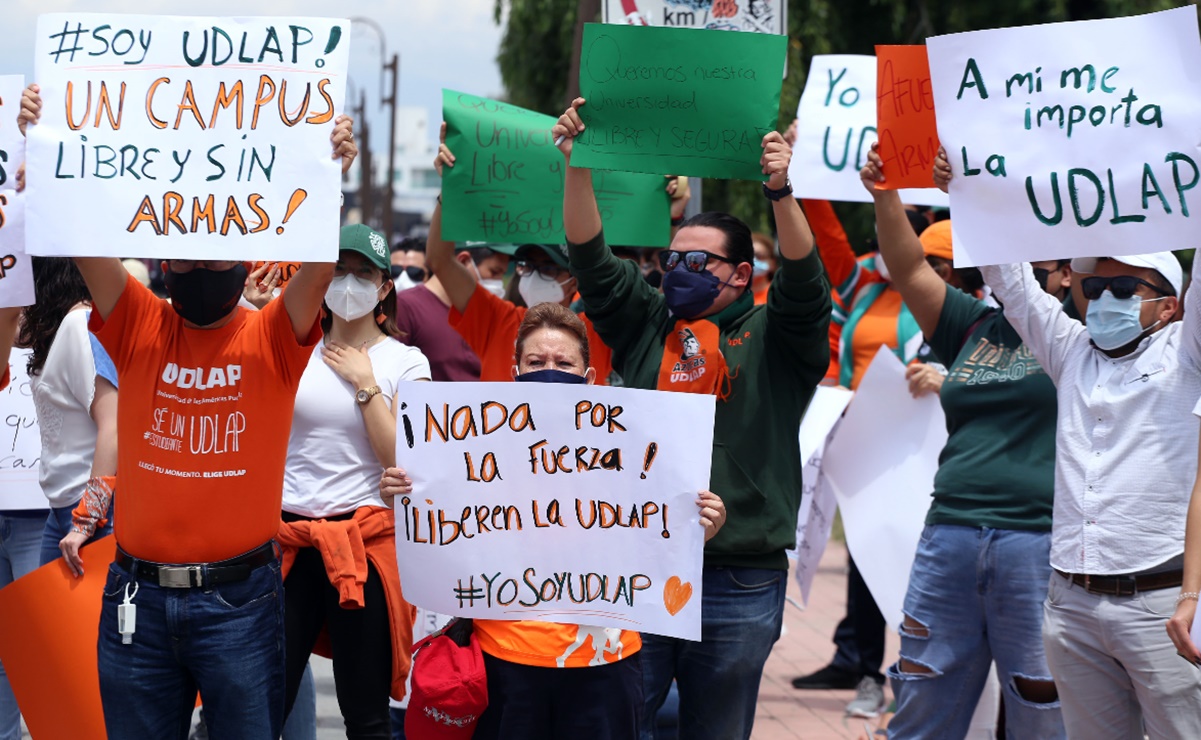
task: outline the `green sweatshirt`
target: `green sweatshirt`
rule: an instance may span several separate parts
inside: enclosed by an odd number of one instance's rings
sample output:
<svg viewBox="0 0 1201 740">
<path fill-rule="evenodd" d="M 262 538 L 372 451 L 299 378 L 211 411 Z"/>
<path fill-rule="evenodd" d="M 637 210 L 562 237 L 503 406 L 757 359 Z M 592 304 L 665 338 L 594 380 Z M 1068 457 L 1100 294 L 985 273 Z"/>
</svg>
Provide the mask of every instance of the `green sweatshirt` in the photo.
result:
<svg viewBox="0 0 1201 740">
<path fill-rule="evenodd" d="M 728 398 L 717 402 L 710 487 L 726 504 L 727 520 L 721 532 L 706 545 L 705 565 L 781 569 L 788 567 L 785 551 L 795 545 L 796 518 L 802 491 L 799 426 L 804 411 L 829 365 L 828 327 L 831 311 L 830 290 L 816 249 L 803 260 L 781 259 L 766 305 L 755 306 L 749 290 L 720 313 L 707 318 L 720 327 L 721 345 L 731 382 Z M 613 351 L 613 365 L 627 387 L 655 390 L 666 341 L 677 320 L 670 316 L 663 295 L 646 283 L 636 263 L 614 257 L 600 233 L 586 244 L 569 244 L 570 263 L 588 316 L 600 336 Z"/>
</svg>

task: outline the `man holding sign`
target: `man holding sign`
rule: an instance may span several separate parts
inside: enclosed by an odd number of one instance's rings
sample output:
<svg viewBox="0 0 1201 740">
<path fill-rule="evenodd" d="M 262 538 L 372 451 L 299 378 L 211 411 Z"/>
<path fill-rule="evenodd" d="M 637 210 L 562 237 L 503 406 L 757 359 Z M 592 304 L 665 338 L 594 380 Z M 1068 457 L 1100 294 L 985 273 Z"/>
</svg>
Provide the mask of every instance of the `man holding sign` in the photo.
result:
<svg viewBox="0 0 1201 740">
<path fill-rule="evenodd" d="M 333 264 L 305 263 L 290 281 L 283 297 L 256 313 L 238 307 L 249 264 L 223 260 L 169 259 L 162 262 L 171 303 L 158 299 L 128 273 L 117 257 L 78 258 L 77 263 L 94 301 L 90 327 L 115 361 L 121 386 L 118 429 L 121 502 L 115 530 L 118 549 L 105 586 L 98 642 L 100 685 L 109 739 L 185 738 L 198 689 L 212 736 L 278 738 L 283 720 L 284 669 L 282 584 L 274 535 L 278 529 L 289 425 L 296 388 L 320 333 L 319 310 L 333 275 Z M 345 173 L 357 154 L 350 117 L 338 115 L 329 138 Z M 37 123 L 43 109 L 39 88 L 32 84 L 22 98 L 21 127 Z M 29 172 L 29 193 L 34 198 L 43 171 Z"/>
<path fill-rule="evenodd" d="M 753 249 L 749 227 L 728 214 L 703 213 L 684 222 L 668 250 L 659 255 L 664 272 L 661 294 L 648 285 L 635 264 L 615 258 L 606 245 L 589 170 L 571 166 L 574 138 L 586 129 L 579 112 L 586 102 L 577 98 L 552 130 L 568 163 L 564 197 L 564 220 L 572 267 L 589 317 L 614 354 L 614 366 L 628 387 L 712 394 L 718 397 L 713 441 L 711 486 L 723 496 L 732 515 L 726 527 L 706 546 L 700 643 L 645 634 L 643 652 L 645 706 L 643 737 L 651 737 L 653 719 L 675 678 L 680 692 L 681 738 L 749 738 L 763 666 L 781 630 L 788 563 L 785 551 L 795 544 L 795 523 L 801 495 L 800 458 L 797 433 L 802 413 L 829 365 L 828 327 L 832 301 L 812 234 L 786 179 L 791 150 L 777 131 L 760 138 L 760 167 L 779 231 L 781 261 L 765 306 L 755 306 L 749 289 L 753 271 Z"/>
</svg>

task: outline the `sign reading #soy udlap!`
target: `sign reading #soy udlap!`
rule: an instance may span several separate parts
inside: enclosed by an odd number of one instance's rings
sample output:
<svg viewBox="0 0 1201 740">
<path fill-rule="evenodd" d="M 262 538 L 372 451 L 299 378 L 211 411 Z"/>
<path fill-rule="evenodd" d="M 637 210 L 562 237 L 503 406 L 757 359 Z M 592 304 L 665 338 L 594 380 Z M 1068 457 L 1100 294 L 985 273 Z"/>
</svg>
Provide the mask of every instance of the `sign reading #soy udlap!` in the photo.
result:
<svg viewBox="0 0 1201 740">
<path fill-rule="evenodd" d="M 932 38 L 927 41 L 939 132 L 955 176 L 950 188 L 956 231 L 956 264 L 967 266 L 1083 256 L 1130 254 L 1195 247 L 1201 208 L 1201 75 L 1201 50 L 1196 9 L 1189 7 L 1132 17 L 970 32 Z"/>
<path fill-rule="evenodd" d="M 579 111 L 586 128 L 573 142 L 572 165 L 600 169 L 664 173 L 715 178 L 765 180 L 760 163 L 763 136 L 776 129 L 787 41 L 785 36 L 707 30 L 588 24 L 584 30 L 580 76 L 581 95 L 588 102 Z"/>
<path fill-rule="evenodd" d="M 443 90 L 443 116 L 447 126 L 447 145 L 456 157 L 456 166 L 443 169 L 443 236 L 449 240 L 530 243 L 564 243 L 563 206 L 564 159 L 550 133 L 556 119 L 509 104 L 449 90 Z M 670 240 L 670 202 L 664 177 L 637 173 L 594 171 L 593 183 L 607 239 L 610 244 L 651 247 L 666 246 Z"/>
<path fill-rule="evenodd" d="M 699 640 L 703 535 L 695 499 L 709 484 L 715 402 L 712 396 L 564 384 L 406 382 L 398 393 L 397 461 L 413 481 L 413 494 L 395 498 L 398 562 L 407 600 L 437 613 L 502 620 L 544 620 L 640 631 Z"/>
<path fill-rule="evenodd" d="M 350 21 L 320 18 L 200 18 L 82 13 L 41 15 L 37 24 L 36 71 L 43 101 L 42 117 L 29 135 L 28 242 L 36 254 L 332 261 L 337 255 L 340 161 L 333 158 L 329 138 L 344 98 Z"/>
<path fill-rule="evenodd" d="M 25 161 L 25 141 L 18 128 L 17 120 L 24 83 L 23 75 L 0 76 L 0 307 L 24 306 L 34 303 L 35 297 L 31 263 L 24 250 L 24 193 L 16 193 L 16 177 L 19 166 Z"/>
</svg>

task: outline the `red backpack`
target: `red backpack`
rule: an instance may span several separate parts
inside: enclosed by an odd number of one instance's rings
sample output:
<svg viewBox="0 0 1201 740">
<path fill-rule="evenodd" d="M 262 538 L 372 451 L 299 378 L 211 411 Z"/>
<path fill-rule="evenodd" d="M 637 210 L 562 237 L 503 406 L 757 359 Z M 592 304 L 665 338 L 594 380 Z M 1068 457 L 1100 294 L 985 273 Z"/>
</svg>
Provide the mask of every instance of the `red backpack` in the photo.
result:
<svg viewBox="0 0 1201 740">
<path fill-rule="evenodd" d="M 439 631 L 421 640 L 414 646 L 411 691 L 405 718 L 405 736 L 411 740 L 470 740 L 488 703 L 487 680 L 483 656 L 470 619 L 455 619 Z"/>
</svg>

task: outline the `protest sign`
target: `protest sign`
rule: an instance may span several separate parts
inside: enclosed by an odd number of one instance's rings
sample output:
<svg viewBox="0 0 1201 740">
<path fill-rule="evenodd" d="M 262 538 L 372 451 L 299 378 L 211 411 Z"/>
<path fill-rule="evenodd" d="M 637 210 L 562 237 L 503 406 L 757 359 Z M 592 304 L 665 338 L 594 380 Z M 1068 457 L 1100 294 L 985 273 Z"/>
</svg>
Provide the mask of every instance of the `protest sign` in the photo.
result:
<svg viewBox="0 0 1201 740">
<path fill-rule="evenodd" d="M 787 38 L 783 36 L 668 28 L 596 24 L 585 25 L 580 72 L 580 92 L 587 102 L 578 112 L 586 127 L 574 140 L 572 155 L 573 166 L 601 169 L 733 179 L 765 180 L 760 162 L 763 136 L 776 129 Z"/>
<path fill-rule="evenodd" d="M 452 241 L 468 241 L 564 244 L 563 210 L 564 156 L 554 145 L 550 132 L 556 119 L 509 104 L 449 90 L 443 90 L 443 116 L 447 126 L 446 145 L 456 156 L 456 166 L 443 168 L 443 237 Z M 666 192 L 667 181 L 661 175 L 595 171 L 592 180 L 608 243 L 626 246 L 667 246 L 670 241 L 670 198 Z"/>
<path fill-rule="evenodd" d="M 1201 201 L 1201 136 L 1201 44 L 1195 7 L 1186 7 L 1133 17 L 997 29 L 933 37 L 927 41 L 940 136 L 954 174 L 950 187 L 956 230 L 964 239 L 954 246 L 957 267 L 1102 255 L 1121 255 L 1195 247 Z"/>
<path fill-rule="evenodd" d="M 41 122 L 29 129 L 28 243 L 31 252 L 44 255 L 253 260 L 335 261 L 337 253 L 341 162 L 333 158 L 330 137 L 343 102 L 348 54 L 349 20 L 315 18 L 200 18 L 82 13 L 40 15 L 35 43 L 37 76 L 43 101 Z"/>
<path fill-rule="evenodd" d="M 14 348 L 10 356 L 10 385 L 0 392 L 0 419 L 4 423 L 0 427 L 0 510 L 47 509 L 48 504 L 40 485 L 40 461 L 41 445 L 40 430 L 33 398 L 31 381 L 26 371 L 30 350 Z"/>
<path fill-rule="evenodd" d="M 885 182 L 876 184 L 877 189 L 887 190 L 929 187 L 933 181 L 933 164 L 939 150 L 932 87 L 925 45 L 888 46 L 879 44 L 876 48 L 877 58 L 877 125 L 879 144 L 878 152 L 883 162 L 882 171 L 886 178 Z"/>
<path fill-rule="evenodd" d="M 739 2 L 732 0 L 605 0 L 603 7 L 604 23 L 622 23 L 681 28 L 695 28 L 745 31 L 772 34 L 787 34 L 787 4 L 782 0 L 746 0 Z"/>
<path fill-rule="evenodd" d="M 861 380 L 855 396 L 825 452 L 822 465 L 837 499 L 850 551 L 883 616 L 894 629 L 899 629 L 910 571 L 930 504 L 939 455 L 947 440 L 945 417 L 936 394 L 914 399 L 909 392 L 903 364 L 888 347 L 882 346 Z"/>
<path fill-rule="evenodd" d="M 76 579 L 60 558 L 0 589 L 0 658 L 32 738 L 70 738 L 74 740 L 103 740 L 107 737 L 101 703 L 97 659 L 97 645 L 103 590 L 116 550 L 115 537 L 108 536 L 80 549 L 85 575 Z M 64 698 L 69 697 L 70 711 L 64 711 Z"/>
<path fill-rule="evenodd" d="M 859 171 L 866 163 L 870 147 L 877 137 L 877 104 L 873 91 L 877 91 L 877 63 L 875 57 L 859 55 L 818 55 L 813 57 L 797 112 L 798 127 L 789 174 L 794 193 L 799 198 L 871 203 L 872 199 L 860 180 Z M 906 203 L 937 206 L 947 206 L 947 196 L 933 186 L 932 180 L 928 188 L 900 190 L 902 199 Z"/>
<path fill-rule="evenodd" d="M 35 298 L 31 264 L 24 250 L 24 195 L 16 193 L 16 174 L 25 157 L 25 141 L 18 128 L 17 120 L 24 83 L 23 75 L 0 76 L 0 308 L 33 304 Z"/>
<path fill-rule="evenodd" d="M 709 483 L 715 403 L 713 396 L 567 384 L 403 383 L 398 392 L 397 461 L 413 481 L 413 494 L 395 499 L 398 564 L 407 601 L 442 614 L 504 620 L 544 620 L 632 630 L 699 640 L 703 535 L 695 499 Z"/>
</svg>

